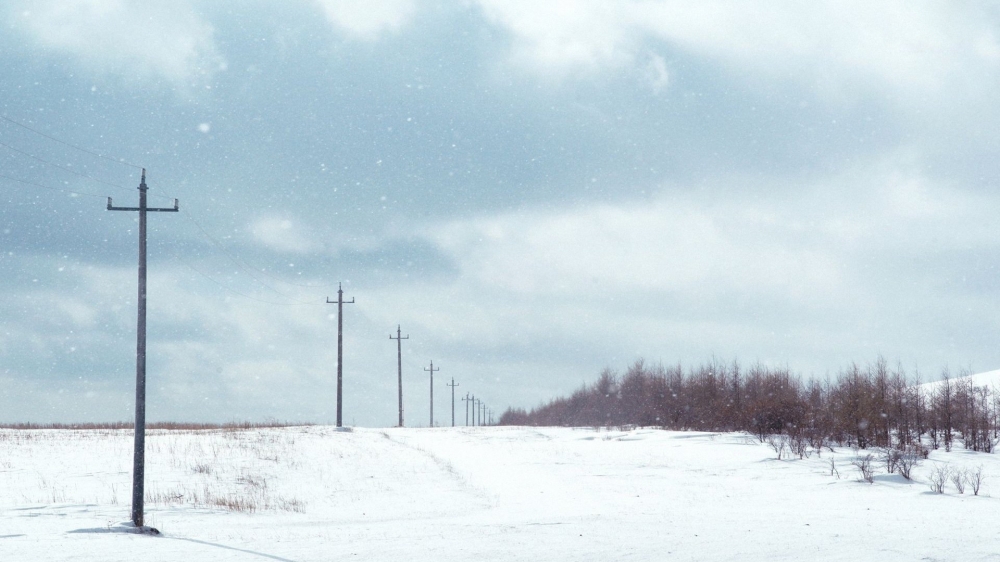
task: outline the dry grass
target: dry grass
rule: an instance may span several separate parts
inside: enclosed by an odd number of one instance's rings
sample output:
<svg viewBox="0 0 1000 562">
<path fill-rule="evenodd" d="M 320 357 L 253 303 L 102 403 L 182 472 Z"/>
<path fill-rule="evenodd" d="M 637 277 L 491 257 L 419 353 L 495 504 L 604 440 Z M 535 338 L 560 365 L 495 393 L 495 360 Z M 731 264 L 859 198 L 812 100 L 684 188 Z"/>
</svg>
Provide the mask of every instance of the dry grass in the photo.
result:
<svg viewBox="0 0 1000 562">
<path fill-rule="evenodd" d="M 299 431 L 275 431 L 293 424 L 243 422 L 224 424 L 156 424 L 147 432 L 146 445 L 147 475 L 146 502 L 152 506 L 183 506 L 248 513 L 275 511 L 304 512 L 305 503 L 290 494 L 283 480 L 303 465 L 302 452 L 294 447 Z M 16 428 L 0 428 L 0 504 L 48 504 L 81 503 L 124 505 L 129 501 L 132 439 L 132 429 L 124 424 L 83 424 L 75 426 L 21 424 Z M 61 466 L 38 465 L 34 459 L 48 457 L 53 449 L 64 449 L 67 443 L 101 453 L 72 462 L 93 463 L 86 470 L 100 482 L 88 488 L 62 484 L 64 472 L 70 469 L 68 460 Z M 3 490 L 19 479 L 20 497 L 6 495 Z"/>
<path fill-rule="evenodd" d="M 264 428 L 277 428 L 299 426 L 313 426 L 312 422 L 295 422 L 272 420 L 266 420 L 261 422 L 243 421 L 237 421 L 222 423 L 179 422 L 169 421 L 151 422 L 146 424 L 147 429 L 154 430 L 182 430 L 186 431 L 199 430 L 244 430 Z M 0 423 L 0 429 L 29 430 L 120 430 L 133 429 L 134 423 L 130 421 L 118 421 L 120 422 L 76 423 L 55 423 L 43 424 L 28 422 Z"/>
</svg>

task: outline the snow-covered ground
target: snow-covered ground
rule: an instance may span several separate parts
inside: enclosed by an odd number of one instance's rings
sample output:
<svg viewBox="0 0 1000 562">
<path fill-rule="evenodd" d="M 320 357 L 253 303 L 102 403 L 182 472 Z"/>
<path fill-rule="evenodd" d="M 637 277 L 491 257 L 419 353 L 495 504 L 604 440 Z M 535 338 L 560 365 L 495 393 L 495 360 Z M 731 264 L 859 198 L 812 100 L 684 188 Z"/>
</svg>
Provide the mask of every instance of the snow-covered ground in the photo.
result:
<svg viewBox="0 0 1000 562">
<path fill-rule="evenodd" d="M 336 560 L 476 561 L 497 560 L 881 560 L 998 560 L 1000 553 L 1000 489 L 1000 458 L 992 454 L 935 451 L 916 471 L 913 483 L 882 472 L 873 484 L 860 483 L 849 448 L 804 459 L 778 460 L 770 447 L 744 435 L 672 432 L 642 429 L 631 431 L 550 428 L 356 429 L 350 433 L 316 426 L 203 432 L 153 431 L 147 439 L 147 522 L 161 530 L 160 537 L 126 533 L 130 495 L 131 435 L 126 431 L 0 430 L 0 560 L 200 561 L 235 560 L 323 561 Z M 955 468 L 982 466 L 987 478 L 978 496 L 960 495 L 950 483 L 944 495 L 931 493 L 926 483 L 931 469 L 945 462 Z M 841 475 L 831 477 L 830 457 Z"/>
</svg>

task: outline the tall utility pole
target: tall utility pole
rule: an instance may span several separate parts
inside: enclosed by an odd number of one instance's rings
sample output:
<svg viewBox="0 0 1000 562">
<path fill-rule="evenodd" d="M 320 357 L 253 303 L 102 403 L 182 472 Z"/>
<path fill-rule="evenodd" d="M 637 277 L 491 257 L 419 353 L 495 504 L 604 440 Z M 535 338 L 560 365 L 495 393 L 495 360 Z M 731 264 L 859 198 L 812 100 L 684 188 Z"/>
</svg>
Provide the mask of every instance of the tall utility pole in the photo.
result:
<svg viewBox="0 0 1000 562">
<path fill-rule="evenodd" d="M 424 371 L 430 372 L 430 427 L 434 427 L 433 404 L 433 376 L 435 371 L 440 371 L 440 368 L 435 369 L 433 365 L 433 361 L 431 359 L 430 364 L 430 368 L 424 368 Z"/>
<path fill-rule="evenodd" d="M 402 337 L 399 324 L 397 327 L 397 335 L 395 338 L 390 334 L 389 338 L 397 340 L 398 375 L 398 427 L 403 427 L 404 423 L 403 418 L 403 403 L 402 380 L 401 357 L 401 341 L 405 339 L 409 339 L 409 336 Z"/>
<path fill-rule="evenodd" d="M 343 316 L 342 311 L 343 304 L 351 304 L 355 302 L 353 296 L 351 301 L 343 301 L 343 295 L 342 284 L 338 283 L 338 297 L 337 301 L 331 301 L 328 296 L 325 303 L 332 304 L 336 303 L 338 306 L 338 328 L 337 351 L 337 396 L 336 423 L 337 427 L 342 427 L 342 344 L 343 340 L 342 333 L 342 320 Z"/>
<path fill-rule="evenodd" d="M 476 403 L 475 408 L 474 420 L 474 425 L 481 425 L 481 419 L 480 415 L 481 405 L 481 400 L 476 398 L 475 403 Z"/>
<path fill-rule="evenodd" d="M 131 516 L 132 522 L 137 528 L 143 526 L 144 516 L 144 456 L 145 422 L 146 368 L 146 292 L 147 269 L 146 259 L 147 253 L 147 212 L 179 212 L 178 200 L 174 199 L 174 208 L 151 208 L 147 206 L 147 186 L 145 182 L 145 170 L 143 167 L 139 187 L 139 207 L 113 207 L 112 198 L 108 196 L 107 211 L 138 211 L 139 216 L 138 296 L 136 374 L 136 395 L 134 441 L 133 476 Z"/>
<path fill-rule="evenodd" d="M 450 384 L 445 385 L 451 387 L 451 404 L 452 408 L 451 417 L 451 426 L 454 427 L 455 425 L 455 394 L 454 388 L 460 385 L 456 383 L 455 384 L 453 376 Z"/>
<path fill-rule="evenodd" d="M 468 391 L 466 397 L 462 398 L 463 401 L 466 402 L 465 407 L 465 412 L 466 416 L 465 423 L 466 426 L 469 426 L 469 403 L 471 399 L 469 394 Z"/>
</svg>

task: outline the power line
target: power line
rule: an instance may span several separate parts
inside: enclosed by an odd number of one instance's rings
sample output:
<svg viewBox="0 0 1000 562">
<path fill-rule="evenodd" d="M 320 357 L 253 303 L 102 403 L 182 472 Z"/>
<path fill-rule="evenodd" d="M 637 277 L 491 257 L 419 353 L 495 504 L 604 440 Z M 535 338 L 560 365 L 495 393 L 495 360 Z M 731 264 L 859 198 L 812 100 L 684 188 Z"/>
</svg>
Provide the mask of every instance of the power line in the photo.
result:
<svg viewBox="0 0 1000 562">
<path fill-rule="evenodd" d="M 246 299 L 266 304 L 281 306 L 313 306 L 323 304 L 322 301 L 310 302 L 301 301 L 289 302 L 279 302 L 263 299 L 249 295 L 232 288 L 210 275 L 192 265 L 190 262 L 174 252 L 168 250 L 168 254 L 182 263 L 191 270 L 211 281 L 224 290 Z"/>
<path fill-rule="evenodd" d="M 11 177 L 6 175 L 0 174 L 0 178 L 21 184 L 43 188 L 49 190 L 56 191 L 78 196 L 92 197 L 104 199 L 107 196 L 80 192 L 59 188 L 53 187 L 38 183 Z"/>
<path fill-rule="evenodd" d="M 67 172 L 92 181 L 113 187 L 124 190 L 132 191 L 124 186 L 103 180 L 94 177 L 54 163 L 0 141 L 0 146 L 12 151 L 26 156 L 39 162 L 62 170 Z"/>
<path fill-rule="evenodd" d="M 123 159 L 116 159 L 87 149 L 49 135 L 10 118 L 0 115 L 0 119 L 8 122 L 25 129 L 45 138 L 63 145 L 105 160 L 137 169 L 142 169 L 142 167 L 128 162 Z"/>
<path fill-rule="evenodd" d="M 204 236 L 235 264 L 264 286 L 278 294 L 287 297 L 288 295 L 271 286 L 255 275 L 258 273 L 279 282 L 294 286 L 308 288 L 315 288 L 320 286 L 313 284 L 300 284 L 284 280 L 261 269 L 254 266 L 245 260 L 229 253 L 220 241 L 214 237 L 192 216 L 186 213 L 185 218 L 189 219 Z"/>
</svg>

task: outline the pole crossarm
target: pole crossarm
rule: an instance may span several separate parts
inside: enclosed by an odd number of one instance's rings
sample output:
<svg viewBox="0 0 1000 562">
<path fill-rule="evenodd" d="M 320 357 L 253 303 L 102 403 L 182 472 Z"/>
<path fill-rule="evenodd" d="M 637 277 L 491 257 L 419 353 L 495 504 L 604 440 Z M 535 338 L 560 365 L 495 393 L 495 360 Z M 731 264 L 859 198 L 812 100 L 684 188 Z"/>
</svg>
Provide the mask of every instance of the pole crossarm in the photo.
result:
<svg viewBox="0 0 1000 562">
<path fill-rule="evenodd" d="M 115 207 L 112 198 L 108 196 L 107 211 L 135 211 L 139 213 L 138 286 L 137 313 L 136 376 L 136 396 L 134 438 L 131 520 L 138 529 L 144 525 L 144 487 L 145 447 L 146 391 L 146 339 L 147 285 L 147 212 L 179 212 L 179 202 L 175 198 L 173 208 L 164 208 L 148 207 L 147 198 L 146 171 L 143 167 L 139 187 L 139 207 Z"/>
<path fill-rule="evenodd" d="M 336 409 L 336 423 L 337 427 L 342 427 L 342 383 L 343 375 L 342 371 L 343 361 L 343 304 L 353 304 L 355 301 L 353 296 L 350 301 L 344 301 L 343 296 L 342 283 L 338 283 L 338 299 L 332 302 L 328 296 L 326 299 L 326 304 L 338 304 L 338 329 L 337 352 L 338 356 L 337 363 L 337 386 Z"/>
<path fill-rule="evenodd" d="M 394 338 L 391 333 L 388 338 L 391 340 L 397 340 L 398 378 L 398 427 L 404 427 L 403 412 L 402 372 L 401 363 L 401 341 L 409 339 L 409 335 L 405 336 L 401 336 L 401 329 L 399 325 L 397 325 L 397 333 Z"/>
<path fill-rule="evenodd" d="M 145 212 L 179 212 L 179 200 L 174 198 L 174 207 L 170 208 L 159 208 L 149 207 L 145 208 Z M 108 196 L 107 210 L 112 211 L 141 211 L 141 207 L 119 207 L 113 206 L 112 198 Z"/>
</svg>

